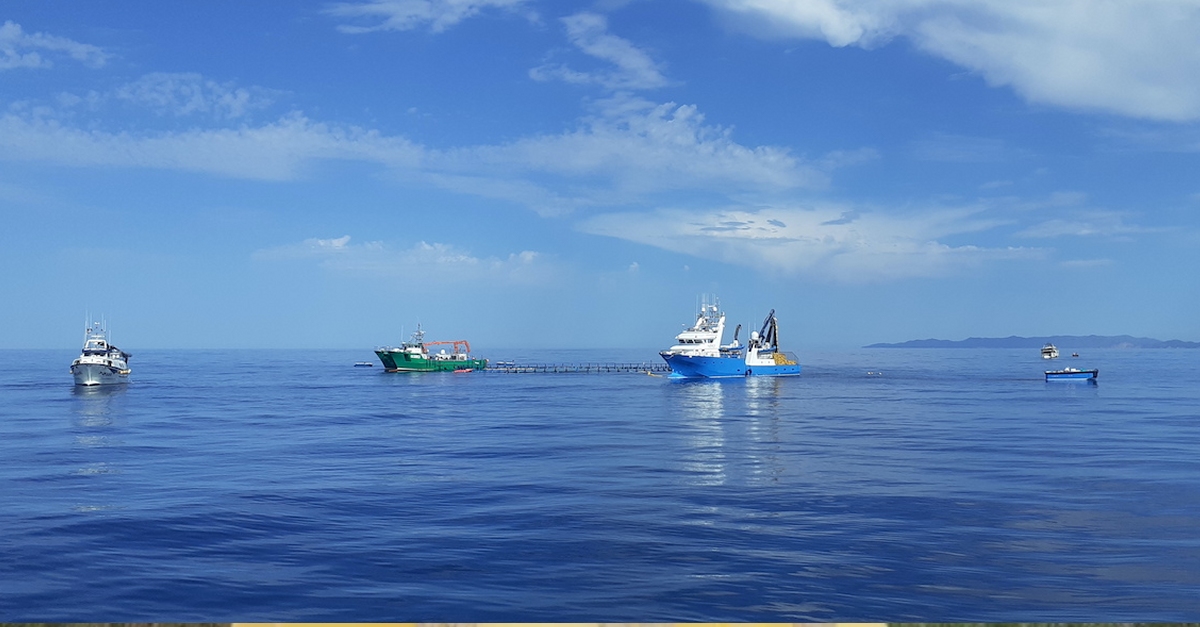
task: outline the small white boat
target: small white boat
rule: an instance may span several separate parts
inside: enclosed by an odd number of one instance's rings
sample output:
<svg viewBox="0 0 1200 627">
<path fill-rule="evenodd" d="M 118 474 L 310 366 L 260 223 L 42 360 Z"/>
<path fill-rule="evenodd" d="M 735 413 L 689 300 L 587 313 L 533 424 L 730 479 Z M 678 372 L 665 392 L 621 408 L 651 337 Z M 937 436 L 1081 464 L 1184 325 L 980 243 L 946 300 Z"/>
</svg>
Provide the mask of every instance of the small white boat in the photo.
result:
<svg viewBox="0 0 1200 627">
<path fill-rule="evenodd" d="M 131 371 L 127 365 L 131 355 L 108 343 L 107 330 L 103 322 L 92 322 L 85 330 L 84 346 L 81 355 L 72 363 L 70 370 L 74 377 L 75 385 L 90 386 L 126 383 Z"/>
<path fill-rule="evenodd" d="M 1041 350 L 1041 354 L 1043 359 L 1054 359 L 1059 357 L 1059 353 L 1057 348 L 1051 343 L 1048 343 L 1043 346 Z"/>
</svg>

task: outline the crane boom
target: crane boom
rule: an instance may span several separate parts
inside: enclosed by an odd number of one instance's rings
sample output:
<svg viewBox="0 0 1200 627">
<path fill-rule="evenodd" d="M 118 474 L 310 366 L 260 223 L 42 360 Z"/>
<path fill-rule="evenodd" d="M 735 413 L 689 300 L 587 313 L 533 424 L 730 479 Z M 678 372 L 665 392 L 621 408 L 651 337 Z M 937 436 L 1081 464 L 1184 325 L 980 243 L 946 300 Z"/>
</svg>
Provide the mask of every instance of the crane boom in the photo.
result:
<svg viewBox="0 0 1200 627">
<path fill-rule="evenodd" d="M 452 340 L 450 341 L 438 341 L 424 342 L 424 346 L 439 345 L 448 345 L 452 344 L 455 353 L 461 352 L 465 354 L 470 354 L 470 346 L 468 341 L 464 340 Z M 464 349 L 460 351 L 460 346 Z"/>
</svg>

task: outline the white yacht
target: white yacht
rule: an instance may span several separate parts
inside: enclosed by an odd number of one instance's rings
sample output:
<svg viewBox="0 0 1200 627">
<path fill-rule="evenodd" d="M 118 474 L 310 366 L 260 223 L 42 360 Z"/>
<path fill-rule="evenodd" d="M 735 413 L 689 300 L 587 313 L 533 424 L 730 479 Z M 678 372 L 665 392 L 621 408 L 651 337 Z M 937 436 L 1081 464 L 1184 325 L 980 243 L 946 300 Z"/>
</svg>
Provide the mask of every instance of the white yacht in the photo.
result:
<svg viewBox="0 0 1200 627">
<path fill-rule="evenodd" d="M 72 363 L 70 370 L 74 377 L 76 385 L 89 386 L 126 383 L 130 372 L 128 365 L 129 354 L 110 344 L 107 337 L 107 330 L 103 322 L 94 322 L 85 329 L 84 345 L 81 355 Z"/>
<path fill-rule="evenodd" d="M 1057 348 L 1051 343 L 1048 343 L 1043 346 L 1041 350 L 1041 354 L 1043 359 L 1054 359 L 1059 357 L 1059 353 Z"/>
</svg>

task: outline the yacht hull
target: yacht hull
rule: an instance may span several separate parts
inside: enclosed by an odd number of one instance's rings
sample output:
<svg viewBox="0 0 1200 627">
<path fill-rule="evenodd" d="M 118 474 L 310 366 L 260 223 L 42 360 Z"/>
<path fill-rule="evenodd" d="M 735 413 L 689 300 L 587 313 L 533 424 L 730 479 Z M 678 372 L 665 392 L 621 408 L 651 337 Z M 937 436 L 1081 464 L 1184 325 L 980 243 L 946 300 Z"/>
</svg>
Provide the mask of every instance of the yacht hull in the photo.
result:
<svg viewBox="0 0 1200 627">
<path fill-rule="evenodd" d="M 127 383 L 129 371 L 102 364 L 72 364 L 71 371 L 76 385 L 87 386 L 109 385 Z"/>
</svg>

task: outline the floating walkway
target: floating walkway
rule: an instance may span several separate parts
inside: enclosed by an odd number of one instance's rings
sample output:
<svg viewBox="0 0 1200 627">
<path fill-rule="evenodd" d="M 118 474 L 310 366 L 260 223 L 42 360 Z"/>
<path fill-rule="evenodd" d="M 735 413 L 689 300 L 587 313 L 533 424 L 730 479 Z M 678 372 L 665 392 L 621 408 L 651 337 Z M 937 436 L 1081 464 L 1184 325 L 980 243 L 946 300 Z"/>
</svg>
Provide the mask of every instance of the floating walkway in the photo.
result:
<svg viewBox="0 0 1200 627">
<path fill-rule="evenodd" d="M 520 374 L 533 373 L 665 373 L 670 372 L 669 366 L 664 363 L 645 362 L 637 363 L 593 363 L 571 364 L 524 364 L 512 362 L 497 362 L 489 364 L 485 371 Z"/>
</svg>

